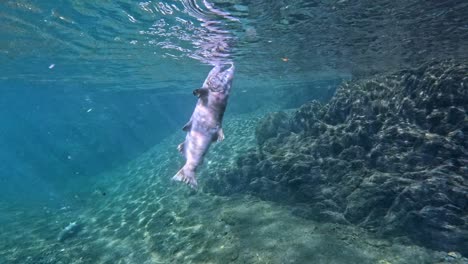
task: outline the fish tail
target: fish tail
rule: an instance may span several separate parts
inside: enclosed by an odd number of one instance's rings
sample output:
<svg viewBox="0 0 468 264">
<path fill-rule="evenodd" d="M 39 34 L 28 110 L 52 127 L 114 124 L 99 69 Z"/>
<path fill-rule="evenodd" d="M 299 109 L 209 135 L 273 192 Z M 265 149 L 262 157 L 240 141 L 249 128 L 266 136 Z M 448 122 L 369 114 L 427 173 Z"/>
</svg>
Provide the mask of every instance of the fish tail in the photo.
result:
<svg viewBox="0 0 468 264">
<path fill-rule="evenodd" d="M 197 181 L 195 177 L 195 171 L 191 170 L 186 170 L 184 165 L 184 167 L 177 172 L 177 173 L 172 179 L 176 181 L 180 181 L 185 183 L 189 185 L 190 187 L 195 189 L 198 186 Z"/>
</svg>

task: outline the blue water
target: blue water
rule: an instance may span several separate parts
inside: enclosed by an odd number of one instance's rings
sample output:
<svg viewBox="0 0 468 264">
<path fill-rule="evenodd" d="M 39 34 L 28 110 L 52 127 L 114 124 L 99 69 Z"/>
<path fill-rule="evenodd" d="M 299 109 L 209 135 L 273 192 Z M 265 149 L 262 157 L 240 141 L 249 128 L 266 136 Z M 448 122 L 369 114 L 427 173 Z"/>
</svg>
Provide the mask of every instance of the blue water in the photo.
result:
<svg viewBox="0 0 468 264">
<path fill-rule="evenodd" d="M 468 4 L 464 1 L 442 1 L 384 0 L 374 1 L 240 0 L 207 2 L 199 0 L 152 1 L 99 1 L 63 0 L 57 1 L 7 0 L 0 2 L 0 196 L 0 263 L 434 263 L 441 260 L 432 251 L 441 249 L 411 248 L 413 244 L 404 240 L 401 245 L 366 247 L 371 236 L 367 230 L 347 230 L 357 226 L 337 227 L 344 234 L 363 233 L 362 237 L 356 239 L 356 248 L 347 246 L 328 226 L 303 222 L 288 214 L 289 210 L 265 203 L 269 200 L 214 195 L 202 190 L 195 192 L 169 181 L 184 161 L 175 150 L 184 137 L 181 129 L 191 115 L 196 101 L 191 91 L 201 86 L 208 73 L 216 63 L 234 62 L 237 69 L 225 119 L 226 126 L 232 130 L 204 164 L 204 170 L 227 169 L 235 162 L 234 153 L 246 153 L 255 147 L 255 125 L 262 116 L 280 110 L 291 111 L 312 100 L 327 103 L 343 81 L 366 79 L 376 75 L 417 68 L 426 63 L 448 60 L 464 63 L 468 62 Z M 62 242 L 56 237 L 72 221 L 79 222 L 80 230 Z M 291 241 L 301 233 L 301 227 L 318 234 L 315 240 Z M 210 223 L 210 211 L 232 227 Z M 261 215 L 258 222 L 243 218 L 241 212 Z M 285 223 L 262 233 L 254 233 L 274 222 Z M 233 237 L 219 235 L 235 233 L 236 226 L 245 226 Z M 246 244 L 253 250 L 246 253 L 238 248 Z M 203 231 L 213 225 L 213 233 L 197 231 L 201 224 Z M 285 237 L 281 242 L 270 237 Z M 236 254 L 224 248 L 236 248 Z M 258 243 L 254 237 L 266 238 Z M 191 244 L 202 244 L 201 249 Z"/>
</svg>

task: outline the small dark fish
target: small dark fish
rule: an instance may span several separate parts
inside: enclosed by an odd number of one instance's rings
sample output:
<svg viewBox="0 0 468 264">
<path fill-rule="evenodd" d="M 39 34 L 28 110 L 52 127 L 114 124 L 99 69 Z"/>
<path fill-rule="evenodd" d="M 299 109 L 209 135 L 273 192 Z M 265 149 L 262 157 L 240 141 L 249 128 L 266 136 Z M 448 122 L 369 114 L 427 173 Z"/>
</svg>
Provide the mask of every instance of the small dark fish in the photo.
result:
<svg viewBox="0 0 468 264">
<path fill-rule="evenodd" d="M 107 192 L 102 188 L 97 188 L 95 191 L 96 194 L 101 194 L 99 195 L 106 196 L 107 194 Z"/>
<path fill-rule="evenodd" d="M 187 132 L 185 141 L 178 146 L 178 150 L 185 156 L 186 160 L 185 164 L 173 178 L 173 180 L 185 182 L 193 188 L 197 188 L 197 181 L 195 175 L 196 170 L 203 162 L 204 155 L 206 154 L 212 142 L 217 141 L 221 141 L 225 138 L 222 128 L 222 121 L 226 107 L 233 78 L 235 68 L 233 64 L 217 65 L 211 70 L 202 87 L 192 92 L 199 98 L 190 120 L 182 129 Z"/>
</svg>

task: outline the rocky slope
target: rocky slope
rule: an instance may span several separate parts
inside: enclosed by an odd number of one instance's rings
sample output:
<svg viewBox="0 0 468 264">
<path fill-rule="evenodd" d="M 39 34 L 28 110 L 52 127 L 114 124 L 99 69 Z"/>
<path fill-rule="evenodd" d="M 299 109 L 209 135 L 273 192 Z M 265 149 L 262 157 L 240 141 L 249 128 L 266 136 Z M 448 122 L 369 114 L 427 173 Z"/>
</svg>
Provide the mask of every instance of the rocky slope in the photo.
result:
<svg viewBox="0 0 468 264">
<path fill-rule="evenodd" d="M 450 62 L 426 64 L 418 69 L 401 71 L 394 74 L 343 84 L 326 106 L 314 101 L 304 105 L 291 114 L 280 112 L 271 114 L 259 122 L 256 129 L 257 147 L 242 152 L 230 167 L 217 170 L 212 165 L 204 189 L 208 191 L 226 195 L 241 192 L 247 192 L 268 200 L 303 205 L 295 212 L 299 215 L 324 221 L 356 224 L 390 237 L 408 240 L 439 250 L 456 251 L 468 255 L 468 106 L 468 66 Z"/>
</svg>

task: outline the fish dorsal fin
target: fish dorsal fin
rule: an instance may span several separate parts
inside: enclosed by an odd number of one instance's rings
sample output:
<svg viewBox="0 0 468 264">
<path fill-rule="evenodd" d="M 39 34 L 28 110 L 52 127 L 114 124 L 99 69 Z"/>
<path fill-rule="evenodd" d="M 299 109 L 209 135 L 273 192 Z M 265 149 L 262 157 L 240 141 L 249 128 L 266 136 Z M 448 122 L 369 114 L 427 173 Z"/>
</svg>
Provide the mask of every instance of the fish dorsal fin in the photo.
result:
<svg viewBox="0 0 468 264">
<path fill-rule="evenodd" d="M 190 120 L 183 126 L 182 130 L 186 132 L 189 131 L 190 131 L 192 124 L 192 120 Z"/>
</svg>

